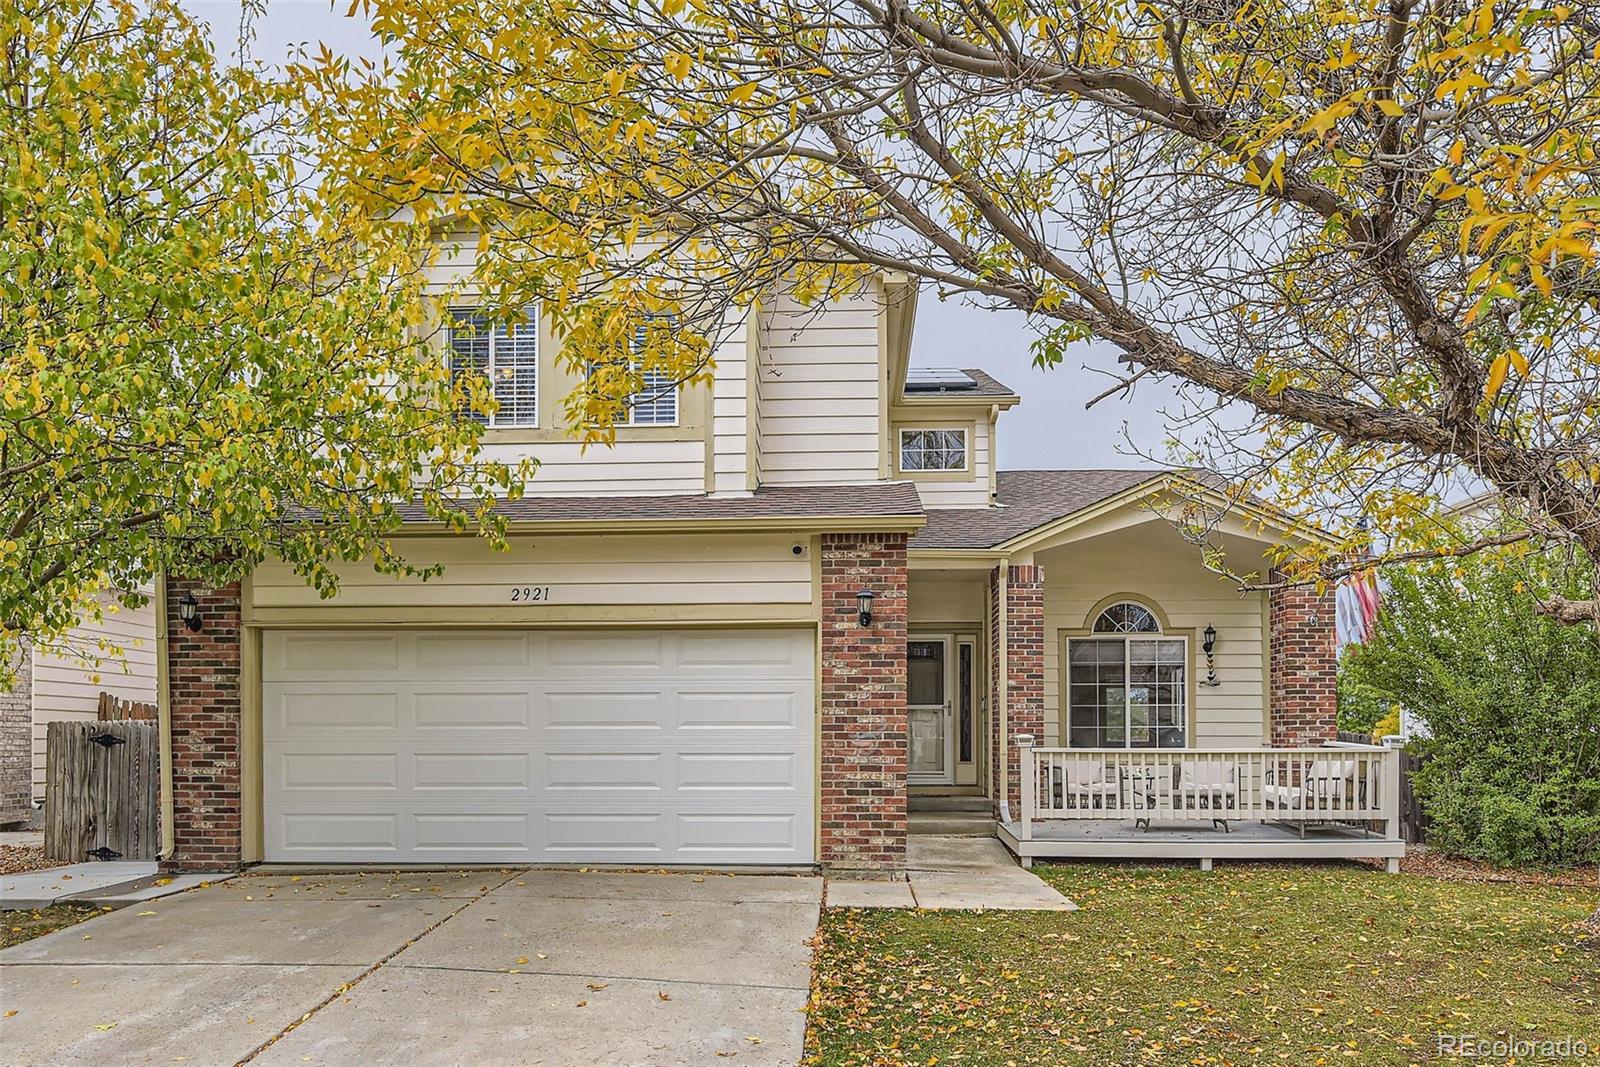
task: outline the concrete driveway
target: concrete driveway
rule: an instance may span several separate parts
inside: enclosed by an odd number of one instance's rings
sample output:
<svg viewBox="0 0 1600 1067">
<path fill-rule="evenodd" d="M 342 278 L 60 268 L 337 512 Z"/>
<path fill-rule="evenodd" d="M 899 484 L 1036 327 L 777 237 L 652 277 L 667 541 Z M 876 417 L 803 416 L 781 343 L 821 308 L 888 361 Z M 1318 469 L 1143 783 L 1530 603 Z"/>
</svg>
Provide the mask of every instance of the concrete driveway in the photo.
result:
<svg viewBox="0 0 1600 1067">
<path fill-rule="evenodd" d="M 802 1050 L 811 950 L 823 888 L 820 878 L 553 871 L 423 873 L 419 874 L 255 875 L 112 913 L 0 953 L 0 1056 L 9 1065 L 121 1064 L 406 1065 L 795 1064 Z"/>
</svg>

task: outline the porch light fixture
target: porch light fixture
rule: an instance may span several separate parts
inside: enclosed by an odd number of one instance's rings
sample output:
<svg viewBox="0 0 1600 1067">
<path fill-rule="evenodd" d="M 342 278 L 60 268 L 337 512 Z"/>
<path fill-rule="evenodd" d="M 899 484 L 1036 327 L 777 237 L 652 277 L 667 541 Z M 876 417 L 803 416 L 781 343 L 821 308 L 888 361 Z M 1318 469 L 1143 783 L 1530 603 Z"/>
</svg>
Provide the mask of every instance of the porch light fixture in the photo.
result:
<svg viewBox="0 0 1600 1067">
<path fill-rule="evenodd" d="M 859 625 L 863 627 L 870 627 L 872 622 L 872 605 L 874 598 L 874 594 L 870 589 L 862 588 L 856 595 Z"/>
<path fill-rule="evenodd" d="M 188 630 L 192 632 L 200 632 L 202 625 L 202 620 L 199 605 L 191 592 L 185 592 L 178 605 L 179 616 Z"/>
<path fill-rule="evenodd" d="M 1214 662 L 1214 653 L 1217 635 L 1217 631 L 1213 625 L 1208 624 L 1203 633 L 1203 639 L 1202 648 L 1205 655 L 1207 666 L 1207 676 L 1203 684 L 1213 687 L 1217 686 L 1219 682 L 1216 676 Z"/>
</svg>

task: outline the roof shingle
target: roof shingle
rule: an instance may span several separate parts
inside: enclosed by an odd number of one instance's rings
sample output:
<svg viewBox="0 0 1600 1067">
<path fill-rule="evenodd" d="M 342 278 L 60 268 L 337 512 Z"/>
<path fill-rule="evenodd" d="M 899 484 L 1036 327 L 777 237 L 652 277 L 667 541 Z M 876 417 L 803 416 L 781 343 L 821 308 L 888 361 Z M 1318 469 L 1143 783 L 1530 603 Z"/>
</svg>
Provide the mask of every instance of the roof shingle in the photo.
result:
<svg viewBox="0 0 1600 1067">
<path fill-rule="evenodd" d="M 646 496 L 535 496 L 498 502 L 498 511 L 512 522 L 667 521 L 708 521 L 759 518 L 919 518 L 925 514 L 914 485 L 908 482 L 829 486 L 761 487 L 748 497 L 712 497 L 701 494 Z M 431 522 L 422 505 L 407 505 L 400 510 L 406 522 Z"/>
<path fill-rule="evenodd" d="M 1148 467 L 1144 469 L 1050 470 L 1000 471 L 997 478 L 998 507 L 929 510 L 927 526 L 910 540 L 911 549 L 958 548 L 989 548 L 1170 472 Z"/>
</svg>

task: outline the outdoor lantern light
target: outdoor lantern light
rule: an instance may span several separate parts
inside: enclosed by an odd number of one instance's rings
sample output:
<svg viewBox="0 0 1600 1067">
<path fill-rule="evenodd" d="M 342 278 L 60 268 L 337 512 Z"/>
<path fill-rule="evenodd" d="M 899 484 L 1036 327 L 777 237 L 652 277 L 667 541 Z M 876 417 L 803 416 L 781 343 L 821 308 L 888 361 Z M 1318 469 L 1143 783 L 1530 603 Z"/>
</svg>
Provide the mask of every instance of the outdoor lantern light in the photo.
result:
<svg viewBox="0 0 1600 1067">
<path fill-rule="evenodd" d="M 185 592 L 178 605 L 179 615 L 188 630 L 198 633 L 201 629 L 201 616 L 198 603 L 191 592 Z"/>
<path fill-rule="evenodd" d="M 861 627 L 870 627 L 872 620 L 872 603 L 874 599 L 874 594 L 870 589 L 862 588 L 857 594 L 858 620 Z"/>
<path fill-rule="evenodd" d="M 1204 684 L 1208 686 L 1215 686 L 1219 684 L 1214 667 L 1214 653 L 1216 642 L 1217 632 L 1214 626 L 1208 624 L 1203 633 L 1203 642 L 1202 647 L 1207 661 L 1207 676 Z"/>
</svg>

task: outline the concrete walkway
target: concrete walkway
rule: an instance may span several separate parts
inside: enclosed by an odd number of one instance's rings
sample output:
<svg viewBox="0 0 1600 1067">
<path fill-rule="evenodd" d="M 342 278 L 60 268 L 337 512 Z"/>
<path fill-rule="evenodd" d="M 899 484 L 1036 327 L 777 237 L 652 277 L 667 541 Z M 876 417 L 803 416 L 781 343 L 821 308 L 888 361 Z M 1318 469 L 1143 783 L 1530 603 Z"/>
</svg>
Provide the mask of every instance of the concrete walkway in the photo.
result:
<svg viewBox="0 0 1600 1067">
<path fill-rule="evenodd" d="M 249 875 L 137 908 L 126 908 L 0 953 L 0 1046 L 5 1064 L 255 1064 L 560 1065 L 623 1064 L 796 1064 L 802 1052 L 811 950 L 823 887 L 818 877 L 595 873 L 564 871 L 470 871 L 419 874 Z"/>
<path fill-rule="evenodd" d="M 1034 874 L 1021 868 L 1005 847 L 995 838 L 915 835 L 908 838 L 907 879 L 899 882 L 829 879 L 827 901 L 829 907 L 1073 911 L 1077 906 Z"/>
<path fill-rule="evenodd" d="M 0 877 L 0 910 L 35 909 L 66 902 L 102 906 L 121 907 L 169 896 L 229 876 L 185 875 L 160 877 L 155 861 L 110 861 L 73 864 L 36 871 L 23 872 Z"/>
</svg>

